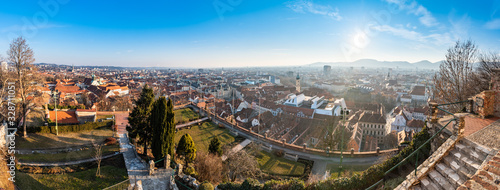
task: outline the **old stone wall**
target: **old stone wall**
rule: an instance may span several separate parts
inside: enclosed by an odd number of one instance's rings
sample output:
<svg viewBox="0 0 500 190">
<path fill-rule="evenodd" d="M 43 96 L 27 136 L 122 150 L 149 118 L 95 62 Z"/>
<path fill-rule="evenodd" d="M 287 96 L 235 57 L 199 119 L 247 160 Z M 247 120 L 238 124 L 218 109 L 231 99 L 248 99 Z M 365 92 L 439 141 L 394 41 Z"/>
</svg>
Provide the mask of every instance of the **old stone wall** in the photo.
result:
<svg viewBox="0 0 500 190">
<path fill-rule="evenodd" d="M 484 118 L 485 117 L 493 115 L 495 110 L 496 105 L 495 98 L 495 91 L 491 90 L 486 90 L 488 91 L 484 91 L 479 94 L 478 94 L 473 97 L 474 105 L 474 112 L 478 114 Z"/>
<path fill-rule="evenodd" d="M 491 89 L 494 93 L 495 98 L 494 103 L 494 112 L 493 114 L 498 117 L 500 117 L 500 69 L 494 69 L 492 73 L 491 88 Z"/>
</svg>

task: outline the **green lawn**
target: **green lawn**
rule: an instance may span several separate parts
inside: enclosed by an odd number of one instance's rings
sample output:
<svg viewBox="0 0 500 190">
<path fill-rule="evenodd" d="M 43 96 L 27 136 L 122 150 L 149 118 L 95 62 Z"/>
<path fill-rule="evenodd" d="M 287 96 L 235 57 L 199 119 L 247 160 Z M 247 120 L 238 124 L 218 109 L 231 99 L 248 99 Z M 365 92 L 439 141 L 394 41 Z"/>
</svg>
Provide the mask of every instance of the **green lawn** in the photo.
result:
<svg viewBox="0 0 500 190">
<path fill-rule="evenodd" d="M 91 169 L 84 171 L 72 173 L 62 174 L 28 174 L 20 172 L 16 172 L 16 184 L 20 189 L 27 190 L 35 189 L 39 190 L 59 189 L 70 190 L 83 189 L 81 190 L 94 189 L 102 189 L 123 181 L 128 178 L 127 170 L 123 168 L 119 168 L 111 166 L 102 166 L 101 170 L 101 174 L 103 177 L 99 178 L 95 177 L 96 168 Z"/>
<path fill-rule="evenodd" d="M 99 129 L 99 130 L 76 132 L 77 133 L 60 133 L 58 137 L 54 134 L 48 133 L 36 133 L 38 134 L 29 133 L 27 138 L 21 137 L 16 138 L 16 149 L 32 149 L 55 148 L 61 148 L 71 146 L 75 146 L 87 144 L 90 144 L 92 139 L 94 139 L 99 142 L 101 142 L 108 137 L 113 136 L 113 131 L 110 129 Z"/>
<path fill-rule="evenodd" d="M 99 115 L 95 116 L 98 118 L 96 118 L 97 120 L 100 119 L 106 120 L 108 118 L 111 118 L 115 115 Z"/>
<path fill-rule="evenodd" d="M 175 119 L 174 117 L 176 123 L 185 123 L 199 118 L 199 115 L 195 112 L 189 108 L 182 108 L 184 109 L 179 109 L 174 111 L 175 115 Z"/>
<path fill-rule="evenodd" d="M 344 173 L 345 172 L 349 172 L 353 174 L 360 173 L 369 168 L 372 165 L 347 165 L 343 164 Z M 329 170 L 331 175 L 330 174 L 331 178 L 338 178 L 339 164 L 330 164 L 332 163 L 328 164 L 326 170 Z"/>
<path fill-rule="evenodd" d="M 263 151 L 259 151 L 256 155 L 257 160 L 259 164 L 260 169 L 264 172 L 271 174 L 282 175 L 302 175 L 304 172 L 305 165 L 302 163 L 297 162 L 290 160 L 284 158 L 278 157 L 274 154 Z"/>
<path fill-rule="evenodd" d="M 33 162 L 55 162 L 70 161 L 84 159 L 88 158 L 92 158 L 94 154 L 94 148 L 90 148 L 85 150 L 65 153 L 51 154 L 32 154 L 16 155 L 16 159 L 17 158 L 22 161 Z M 119 152 L 120 150 L 119 144 L 118 143 L 114 145 L 104 146 L 102 150 L 103 154 L 103 155 L 108 154 L 108 153 Z"/>
<path fill-rule="evenodd" d="M 210 141 L 214 136 L 218 136 L 218 138 L 222 141 L 222 145 L 234 142 L 235 138 L 231 135 L 227 129 L 220 128 L 214 124 L 210 122 L 203 122 L 200 126 L 196 125 L 192 125 L 192 129 L 183 129 L 177 132 L 175 136 L 175 143 L 178 143 L 180 139 L 184 134 L 188 133 L 192 137 L 196 147 L 197 151 L 201 151 L 208 152 L 208 148 Z"/>
</svg>

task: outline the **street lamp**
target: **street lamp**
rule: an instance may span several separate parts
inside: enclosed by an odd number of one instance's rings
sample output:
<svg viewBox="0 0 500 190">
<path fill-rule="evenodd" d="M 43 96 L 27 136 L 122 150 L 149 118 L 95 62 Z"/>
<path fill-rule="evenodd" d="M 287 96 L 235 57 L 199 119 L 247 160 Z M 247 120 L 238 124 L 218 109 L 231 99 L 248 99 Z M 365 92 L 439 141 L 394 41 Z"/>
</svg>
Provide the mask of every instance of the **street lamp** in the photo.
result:
<svg viewBox="0 0 500 190">
<path fill-rule="evenodd" d="M 57 114 L 57 96 L 58 92 L 56 91 L 52 91 L 51 95 L 52 94 L 53 96 L 55 105 L 54 109 L 55 111 L 55 115 L 56 131 L 56 136 L 58 136 L 58 129 Z"/>
<path fill-rule="evenodd" d="M 341 151 L 341 155 L 340 160 L 339 171 L 338 175 L 340 178 L 340 175 L 342 171 L 343 167 L 342 169 L 343 153 L 343 145 L 344 131 L 346 127 L 345 125 L 346 109 L 347 108 L 343 108 L 342 118 L 343 120 L 342 126 L 344 127 L 341 132 L 341 145 L 340 143 Z"/>
</svg>

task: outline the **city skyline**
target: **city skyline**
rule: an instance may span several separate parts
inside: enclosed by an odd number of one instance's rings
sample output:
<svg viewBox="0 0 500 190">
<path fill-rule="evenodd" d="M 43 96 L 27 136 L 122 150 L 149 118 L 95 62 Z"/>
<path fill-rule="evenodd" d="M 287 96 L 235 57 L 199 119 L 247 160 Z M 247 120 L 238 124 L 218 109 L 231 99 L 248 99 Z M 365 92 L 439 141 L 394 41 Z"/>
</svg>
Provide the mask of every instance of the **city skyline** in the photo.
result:
<svg viewBox="0 0 500 190">
<path fill-rule="evenodd" d="M 17 36 L 25 37 L 35 53 L 36 62 L 72 65 L 102 65 L 136 67 L 140 66 L 159 67 L 233 67 L 260 66 L 285 66 L 302 65 L 318 62 L 348 62 L 360 59 L 376 59 L 382 61 L 402 61 L 417 62 L 423 60 L 434 62 L 443 60 L 447 49 L 457 40 L 473 40 L 482 51 L 497 51 L 500 40 L 500 15 L 497 11 L 500 7 L 500 1 L 495 1 L 473 4 L 463 1 L 447 1 L 443 2 L 387 0 L 373 2 L 357 1 L 353 2 L 309 1 L 285 1 L 259 2 L 238 0 L 230 1 L 223 0 L 186 2 L 158 1 L 147 3 L 134 1 L 90 2 L 81 2 L 65 0 L 50 0 L 37 2 L 5 2 L 0 12 L 0 35 L 0 55 L 4 56 L 10 42 Z"/>
</svg>

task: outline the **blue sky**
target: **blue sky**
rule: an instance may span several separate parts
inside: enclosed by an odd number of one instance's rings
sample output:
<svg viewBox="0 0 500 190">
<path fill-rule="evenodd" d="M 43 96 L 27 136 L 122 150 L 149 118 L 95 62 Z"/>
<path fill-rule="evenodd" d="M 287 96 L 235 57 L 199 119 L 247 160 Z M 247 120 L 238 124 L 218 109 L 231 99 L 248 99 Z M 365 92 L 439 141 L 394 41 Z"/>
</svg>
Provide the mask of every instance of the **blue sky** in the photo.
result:
<svg viewBox="0 0 500 190">
<path fill-rule="evenodd" d="M 45 0 L 36 1 L 20 0 L 16 1 L 4 1 L 0 7 L 0 55 L 4 56 L 12 39 L 20 35 L 25 37 L 35 52 L 36 62 L 41 62 L 73 65 L 152 66 L 175 67 L 228 67 L 301 65 L 317 62 L 353 61 L 366 58 L 388 61 L 411 61 L 428 60 L 432 62 L 443 60 L 447 49 L 457 40 L 471 39 L 484 51 L 500 51 L 500 0 L 480 1 L 446 0 L 442 1 L 420 0 L 341 1 L 321 0 L 264 1 L 250 0 L 172 0 L 150 1 L 112 0 L 107 1 Z"/>
</svg>

